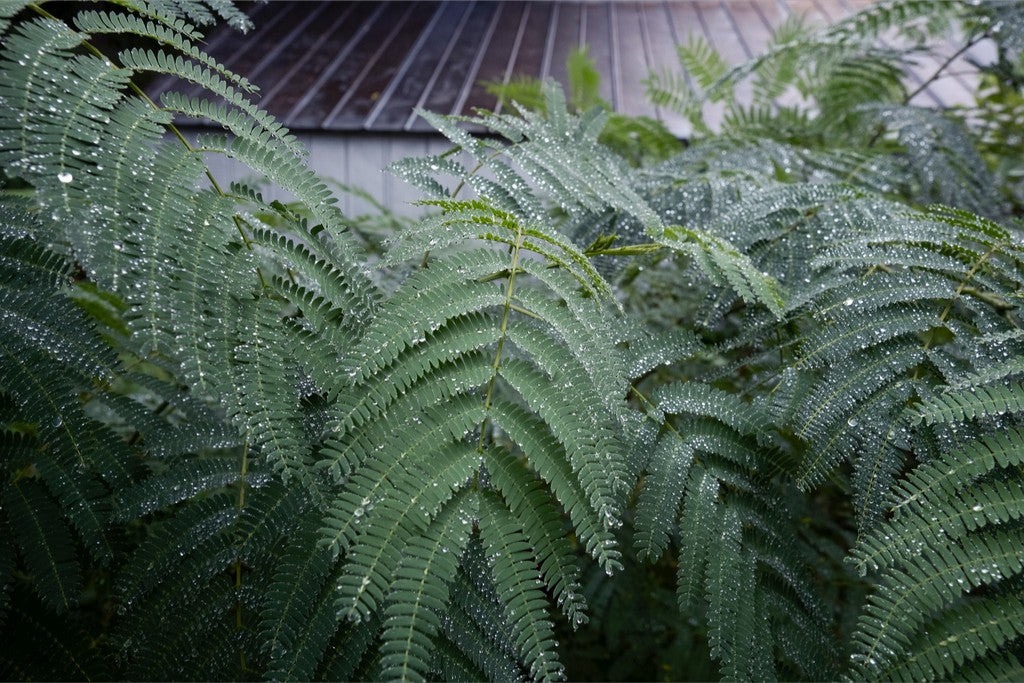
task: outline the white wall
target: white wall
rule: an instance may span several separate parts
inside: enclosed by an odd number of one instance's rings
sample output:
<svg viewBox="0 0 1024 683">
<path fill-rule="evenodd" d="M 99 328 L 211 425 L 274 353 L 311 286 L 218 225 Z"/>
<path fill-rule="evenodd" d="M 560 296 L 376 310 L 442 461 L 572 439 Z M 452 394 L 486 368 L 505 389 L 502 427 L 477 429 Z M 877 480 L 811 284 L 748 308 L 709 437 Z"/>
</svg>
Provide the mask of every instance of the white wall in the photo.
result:
<svg viewBox="0 0 1024 683">
<path fill-rule="evenodd" d="M 365 133 L 354 134 L 316 132 L 295 134 L 309 150 L 309 166 L 324 178 L 360 187 L 400 215 L 415 216 L 423 213 L 422 209 L 411 204 L 420 197 L 419 191 L 382 169 L 394 161 L 407 157 L 441 153 L 450 148 L 450 143 L 439 135 L 421 134 L 386 135 Z M 208 162 L 212 174 L 222 184 L 245 178 L 253 179 L 245 167 L 237 162 L 218 155 L 211 155 Z M 347 194 L 339 193 L 339 206 L 347 215 L 354 216 L 372 210 L 370 203 Z M 292 197 L 274 188 L 263 193 L 265 198 L 286 201 Z M 193 137 L 197 131 L 186 131 L 186 136 Z"/>
</svg>

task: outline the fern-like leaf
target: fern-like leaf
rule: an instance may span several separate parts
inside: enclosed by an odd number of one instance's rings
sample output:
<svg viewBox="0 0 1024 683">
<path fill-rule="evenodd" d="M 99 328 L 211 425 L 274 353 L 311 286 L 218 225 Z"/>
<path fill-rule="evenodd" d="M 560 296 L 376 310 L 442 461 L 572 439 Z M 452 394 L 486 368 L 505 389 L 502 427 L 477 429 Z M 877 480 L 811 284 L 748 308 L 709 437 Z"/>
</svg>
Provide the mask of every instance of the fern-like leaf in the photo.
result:
<svg viewBox="0 0 1024 683">
<path fill-rule="evenodd" d="M 539 571 L 533 559 L 529 541 L 516 521 L 505 509 L 504 505 L 490 497 L 481 497 L 480 534 L 488 556 L 497 593 L 504 606 L 506 617 L 515 629 L 515 642 L 533 678 L 537 680 L 561 680 L 565 675 L 554 649 L 554 637 L 552 626 L 545 612 L 547 602 L 535 583 L 539 578 Z"/>
<path fill-rule="evenodd" d="M 977 387 L 961 392 L 952 392 L 934 397 L 923 403 L 916 412 L 915 419 L 926 424 L 960 422 L 982 417 L 1003 415 L 1009 412 L 1024 412 L 1024 385 L 1016 383 L 1008 386 Z"/>
<path fill-rule="evenodd" d="M 468 540 L 475 511 L 474 496 L 468 491 L 457 497 L 435 518 L 422 535 L 410 541 L 406 546 L 405 554 L 395 574 L 392 601 L 385 611 L 385 627 L 381 649 L 382 677 L 389 679 L 415 680 L 424 677 L 429 670 L 431 643 L 430 639 L 437 632 L 442 614 L 449 600 L 449 587 L 445 576 L 453 576 L 458 565 L 458 557 Z"/>
<path fill-rule="evenodd" d="M 45 603 L 60 611 L 67 611 L 79 601 L 82 584 L 81 567 L 75 552 L 70 532 L 61 518 L 59 507 L 47 495 L 40 484 L 31 480 L 8 483 L 3 490 L 3 505 L 9 516 L 12 530 L 19 553 L 34 579 L 36 592 Z"/>
</svg>

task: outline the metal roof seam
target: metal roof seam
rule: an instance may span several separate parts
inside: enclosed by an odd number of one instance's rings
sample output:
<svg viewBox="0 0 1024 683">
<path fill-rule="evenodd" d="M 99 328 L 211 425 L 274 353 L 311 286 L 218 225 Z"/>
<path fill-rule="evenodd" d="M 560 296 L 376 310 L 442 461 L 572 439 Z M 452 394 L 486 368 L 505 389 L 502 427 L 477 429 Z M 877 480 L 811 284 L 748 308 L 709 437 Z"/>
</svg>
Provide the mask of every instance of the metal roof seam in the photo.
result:
<svg viewBox="0 0 1024 683">
<path fill-rule="evenodd" d="M 384 10 L 387 4 L 381 3 L 368 21 L 364 23 L 348 43 L 324 70 L 305 94 L 283 118 L 289 120 L 297 116 L 317 94 L 319 89 L 329 78 L 334 71 L 354 49 L 376 19 Z"/>
<path fill-rule="evenodd" d="M 324 118 L 321 124 L 322 128 L 329 128 L 331 122 L 342 110 L 345 105 L 356 93 L 357 88 L 370 72 L 375 64 L 407 22 L 415 7 L 415 3 L 410 3 L 402 15 L 385 38 L 381 42 L 361 70 L 349 85 L 345 93 Z"/>
<path fill-rule="evenodd" d="M 261 102 L 261 106 L 269 107 L 274 98 L 299 72 L 303 67 L 311 54 L 322 46 L 337 29 L 339 25 L 343 22 L 354 12 L 355 4 L 349 4 L 344 12 L 336 16 L 329 28 L 320 35 L 303 58 L 296 61 L 292 67 L 268 90 L 264 93 Z"/>
<path fill-rule="evenodd" d="M 415 58 L 419 55 L 422 49 L 427 42 L 431 32 L 443 15 L 447 2 L 438 6 L 426 28 L 421 33 L 417 40 L 380 96 L 368 114 L 364 125 L 367 129 L 371 128 L 395 90 L 408 71 L 415 62 Z"/>
<path fill-rule="evenodd" d="M 511 79 L 514 66 L 520 50 L 531 8 L 531 4 L 527 4 L 521 18 L 514 44 L 511 50 L 503 78 L 503 83 L 508 84 Z M 500 113 L 502 108 L 503 101 L 499 100 L 495 107 L 494 113 Z"/>
<path fill-rule="evenodd" d="M 613 110 L 618 111 L 621 109 L 621 94 L 623 90 L 621 76 L 622 72 L 620 47 L 621 45 L 619 38 L 617 15 L 617 7 L 615 3 L 607 3 L 609 14 L 609 33 L 611 45 L 612 64 L 611 69 L 611 81 L 612 91 L 611 104 Z"/>
<path fill-rule="evenodd" d="M 325 3 L 318 3 L 317 8 L 306 17 L 269 51 L 264 56 L 253 68 L 247 76 L 250 80 L 258 79 L 260 75 L 273 60 L 277 58 L 290 42 L 303 33 L 307 28 L 328 5 Z"/>
<path fill-rule="evenodd" d="M 417 115 L 414 111 L 423 107 L 427 99 L 449 58 L 458 38 L 462 33 L 471 15 L 473 7 L 476 3 L 470 3 L 468 11 L 464 11 L 456 28 L 452 39 L 448 43 L 439 59 L 437 64 L 430 77 L 406 124 L 407 126 L 411 126 Z"/>
<path fill-rule="evenodd" d="M 454 114 L 462 113 L 478 74 L 489 44 L 497 27 L 502 8 L 500 5 L 492 18 L 485 35 L 481 41 L 480 46 L 468 72 L 462 89 L 449 113 Z M 410 117 L 403 130 L 409 130 L 415 117 Z"/>
<path fill-rule="evenodd" d="M 554 40 L 556 35 L 559 12 L 559 4 L 554 2 L 549 19 L 540 76 L 541 80 L 549 78 L 552 59 L 552 54 L 554 50 Z"/>
</svg>

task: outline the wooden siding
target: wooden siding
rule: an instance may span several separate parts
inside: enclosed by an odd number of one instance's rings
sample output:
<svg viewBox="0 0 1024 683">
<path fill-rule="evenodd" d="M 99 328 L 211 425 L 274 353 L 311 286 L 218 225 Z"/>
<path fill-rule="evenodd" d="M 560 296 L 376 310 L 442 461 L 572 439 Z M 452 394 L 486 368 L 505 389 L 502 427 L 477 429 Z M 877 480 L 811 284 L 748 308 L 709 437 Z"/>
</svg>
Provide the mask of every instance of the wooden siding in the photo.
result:
<svg viewBox="0 0 1024 683">
<path fill-rule="evenodd" d="M 357 136 L 324 131 L 308 131 L 295 134 L 309 150 L 308 165 L 329 183 L 336 182 L 361 188 L 400 216 L 418 216 L 425 212 L 413 203 L 421 197 L 419 191 L 384 170 L 392 162 L 408 157 L 442 153 L 451 146 L 445 139 L 435 134 L 426 133 L 388 134 L 364 133 Z M 238 180 L 258 181 L 244 165 L 220 155 L 210 155 L 207 160 L 212 175 L 222 184 Z M 346 215 L 355 216 L 373 211 L 371 203 L 338 190 L 338 205 Z M 294 198 L 277 188 L 271 187 L 264 192 L 265 198 L 289 201 Z M 194 135 L 195 129 L 185 129 L 186 136 Z"/>
</svg>

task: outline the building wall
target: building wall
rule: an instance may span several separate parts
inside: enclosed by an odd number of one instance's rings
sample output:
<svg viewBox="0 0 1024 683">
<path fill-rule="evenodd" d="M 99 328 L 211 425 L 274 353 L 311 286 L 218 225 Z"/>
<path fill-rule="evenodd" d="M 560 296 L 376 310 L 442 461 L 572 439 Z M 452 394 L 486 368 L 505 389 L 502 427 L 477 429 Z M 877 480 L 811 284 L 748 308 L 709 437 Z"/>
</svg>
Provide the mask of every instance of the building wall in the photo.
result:
<svg viewBox="0 0 1024 683">
<path fill-rule="evenodd" d="M 331 180 L 361 188 L 400 216 L 420 216 L 424 210 L 412 204 L 420 197 L 419 191 L 383 169 L 391 163 L 406 157 L 442 153 L 451 146 L 447 140 L 437 134 L 392 134 L 304 132 L 295 134 L 309 149 L 309 166 L 331 184 Z M 210 170 L 219 183 L 226 184 L 232 181 L 245 179 L 254 180 L 245 167 L 231 159 L 217 156 L 208 159 Z M 371 203 L 350 194 L 338 191 L 339 206 L 346 215 L 355 216 L 374 210 Z M 263 193 L 266 198 L 287 201 L 293 198 L 276 188 Z M 185 132 L 194 136 L 199 130 Z"/>
</svg>

